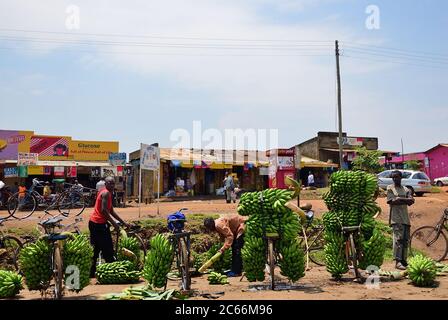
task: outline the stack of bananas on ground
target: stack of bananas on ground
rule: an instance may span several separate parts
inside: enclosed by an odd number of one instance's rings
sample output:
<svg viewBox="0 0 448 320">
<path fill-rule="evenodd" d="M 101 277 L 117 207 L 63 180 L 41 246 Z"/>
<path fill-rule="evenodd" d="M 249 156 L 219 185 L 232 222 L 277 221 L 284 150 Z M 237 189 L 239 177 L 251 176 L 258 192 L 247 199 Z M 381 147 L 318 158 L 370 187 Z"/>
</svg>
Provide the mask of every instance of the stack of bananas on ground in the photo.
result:
<svg viewBox="0 0 448 320">
<path fill-rule="evenodd" d="M 25 279 L 25 283 L 29 290 L 39 290 L 44 289 L 51 279 L 53 273 L 50 264 L 50 259 L 51 249 L 49 243 L 45 240 L 39 240 L 26 246 L 19 252 L 19 263 L 20 269 L 23 274 Z"/>
<path fill-rule="evenodd" d="M 409 264 L 407 268 L 408 275 L 413 284 L 420 287 L 426 287 L 431 286 L 434 284 L 437 273 L 437 266 L 433 260 L 420 254 L 419 254 L 409 259 Z"/>
<path fill-rule="evenodd" d="M 22 288 L 23 290 L 22 280 L 22 276 L 12 271 L 0 270 L 0 298 L 9 298 L 13 297 L 19 293 Z"/>
<path fill-rule="evenodd" d="M 385 238 L 383 234 L 375 228 L 376 224 L 374 218 L 375 215 L 381 211 L 375 201 L 375 196 L 378 186 L 376 176 L 362 171 L 339 171 L 332 174 L 330 180 L 330 189 L 323 197 L 329 211 L 323 215 L 323 221 L 325 228 L 325 239 L 326 243 L 325 247 L 326 263 L 327 269 L 333 277 L 338 278 L 348 271 L 348 268 L 345 256 L 345 239 L 341 233 L 342 227 L 357 226 L 361 225 L 361 233 L 356 243 L 357 248 L 361 251 L 361 258 L 359 266 L 362 270 L 371 265 L 379 267 L 382 265 L 386 246 Z"/>
<path fill-rule="evenodd" d="M 143 268 L 144 260 L 144 254 L 139 242 L 135 237 L 131 237 L 125 236 L 121 236 L 118 243 L 117 256 L 118 261 L 126 261 L 124 260 L 131 261 L 134 265 L 135 269 L 141 270 Z"/>
<path fill-rule="evenodd" d="M 210 284 L 221 284 L 221 285 L 229 283 L 227 277 L 227 276 L 217 272 L 211 272 L 208 276 L 209 285 Z"/>
<path fill-rule="evenodd" d="M 222 273 L 230 269 L 231 269 L 232 255 L 232 250 L 230 247 L 228 250 L 224 251 L 224 252 L 219 258 L 219 259 L 214 262 L 211 268 L 216 272 L 221 273 Z M 204 263 L 215 255 L 222 246 L 223 245 L 222 243 L 218 243 L 211 246 L 211 248 L 207 251 L 206 255 L 206 259 Z"/>
<path fill-rule="evenodd" d="M 72 236 L 65 241 L 62 253 L 65 275 L 65 286 L 72 290 L 78 292 L 88 285 L 90 282 L 90 272 L 93 255 L 93 249 L 88 238 L 84 235 L 77 235 L 71 234 Z M 73 277 L 70 276 L 79 274 L 79 279 L 73 279 L 76 281 L 72 281 Z"/>
<path fill-rule="evenodd" d="M 246 222 L 245 237 L 245 243 L 242 251 L 243 265 L 246 276 L 249 281 L 263 281 L 265 277 L 264 271 L 266 262 L 266 242 L 263 240 L 266 234 L 273 233 L 278 234 L 280 240 L 277 243 L 276 247 L 280 254 L 280 259 L 279 264 L 281 269 L 281 273 L 293 282 L 304 276 L 304 272 L 305 264 L 303 251 L 298 242 L 297 238 L 300 228 L 300 221 L 298 216 L 291 210 L 284 205 L 291 200 L 297 195 L 297 191 L 292 191 L 280 189 L 267 189 L 263 191 L 244 193 L 241 198 L 238 208 L 239 215 L 250 216 Z"/>
<path fill-rule="evenodd" d="M 163 234 L 158 234 L 152 238 L 150 244 L 150 249 L 146 257 L 145 262 L 145 266 L 143 270 L 143 277 L 147 280 L 149 284 L 157 288 L 161 288 L 165 286 L 167 279 L 167 274 L 170 272 L 174 257 L 174 250 L 170 242 Z"/>
<path fill-rule="evenodd" d="M 133 263 L 129 261 L 116 261 L 116 262 L 100 264 L 97 268 L 96 272 L 96 276 L 98 283 L 103 284 L 126 284 L 135 283 L 139 281 L 140 277 L 140 272 L 134 269 Z"/>
</svg>

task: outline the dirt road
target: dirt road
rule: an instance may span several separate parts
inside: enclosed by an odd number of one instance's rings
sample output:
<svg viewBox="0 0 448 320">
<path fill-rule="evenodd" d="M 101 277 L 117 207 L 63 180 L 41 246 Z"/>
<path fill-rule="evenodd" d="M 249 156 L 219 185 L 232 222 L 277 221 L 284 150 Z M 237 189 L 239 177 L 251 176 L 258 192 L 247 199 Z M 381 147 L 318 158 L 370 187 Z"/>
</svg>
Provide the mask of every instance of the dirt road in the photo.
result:
<svg viewBox="0 0 448 320">
<path fill-rule="evenodd" d="M 230 278 L 230 285 L 220 286 L 209 285 L 206 276 L 197 277 L 192 280 L 192 289 L 200 290 L 196 293 L 211 293 L 224 292 L 224 295 L 216 295 L 221 299 L 264 299 L 268 300 L 277 299 L 352 299 L 356 300 L 373 299 L 448 299 L 448 277 L 438 277 L 438 286 L 434 288 L 417 288 L 410 284 L 409 280 L 404 280 L 392 282 L 382 282 L 377 289 L 369 289 L 364 285 L 352 282 L 350 275 L 339 282 L 333 280 L 323 267 L 314 267 L 292 287 L 278 291 L 262 290 L 268 283 L 249 283 L 246 279 Z M 150 217 L 165 216 L 181 207 L 188 207 L 190 213 L 214 213 L 225 214 L 236 213 L 236 204 L 227 204 L 222 201 L 216 200 L 212 201 L 161 203 L 159 215 L 157 212 L 157 206 L 153 204 L 141 208 L 141 218 L 137 208 L 116 209 L 126 220 L 146 219 Z M 424 224 L 432 224 L 439 220 L 444 208 L 448 207 L 448 193 L 443 192 L 416 198 L 416 204 L 410 208 L 411 220 L 414 228 Z M 98 285 L 92 284 L 78 294 L 71 293 L 67 294 L 67 299 L 101 299 L 102 295 L 109 293 L 117 293 L 130 285 Z M 36 217 L 34 220 L 8 222 L 8 227 L 27 228 L 33 227 L 37 221 Z M 322 200 L 307 200 L 312 204 L 317 216 L 320 216 L 327 210 Z M 379 198 L 378 202 L 384 213 L 379 217 L 384 221 L 388 220 L 388 208 L 385 198 Z M 23 290 L 18 299 L 40 299 L 40 293 Z M 384 270 L 393 270 L 393 263 L 389 262 L 382 266 Z M 177 282 L 169 281 L 169 288 L 177 288 Z M 88 209 L 84 216 L 86 221 L 91 209 Z M 207 299 L 202 296 L 196 296 L 191 299 Z M 88 222 L 84 221 L 82 226 L 86 228 Z"/>
<path fill-rule="evenodd" d="M 438 277 L 438 287 L 430 288 L 418 288 L 412 285 L 409 280 L 393 281 L 382 281 L 376 285 L 369 286 L 353 282 L 353 278 L 348 274 L 340 281 L 333 281 L 324 267 L 314 267 L 306 272 L 305 276 L 292 286 L 287 283 L 284 278 L 279 278 L 278 290 L 272 291 L 268 289 L 270 283 L 264 282 L 249 283 L 245 278 L 240 282 L 240 278 L 229 278 L 229 285 L 209 285 L 206 276 L 192 278 L 192 288 L 196 295 L 190 299 L 195 300 L 207 299 L 207 295 L 213 295 L 220 300 L 325 300 L 363 300 L 372 299 L 376 300 L 433 299 L 448 299 L 448 277 Z M 78 294 L 72 293 L 66 294 L 65 299 L 83 299 L 91 300 L 104 299 L 104 295 L 111 293 L 118 293 L 131 285 L 102 285 L 92 284 Z M 17 299 L 41 299 L 40 293 L 23 290 Z M 178 288 L 176 281 L 169 281 L 168 288 Z M 390 262 L 382 267 L 386 270 L 392 270 L 393 266 Z M 134 286 L 144 286 L 143 282 Z"/>
<path fill-rule="evenodd" d="M 160 202 L 159 210 L 157 204 L 143 205 L 139 211 L 138 207 L 117 208 L 116 210 L 126 221 L 134 221 L 146 219 L 153 217 L 165 217 L 181 208 L 189 208 L 186 212 L 188 219 L 188 213 L 217 214 L 231 214 L 237 213 L 237 203 L 226 204 L 224 200 L 210 200 L 207 201 Z M 448 187 L 445 187 L 441 193 L 427 194 L 425 196 L 415 198 L 416 202 L 410 209 L 411 221 L 414 228 L 425 224 L 433 224 L 439 220 L 445 208 L 448 207 Z M 6 221 L 5 226 L 9 228 L 18 228 L 27 229 L 34 228 L 37 222 L 43 218 L 43 212 L 36 212 L 29 218 L 22 221 L 16 220 Z M 322 200 L 307 200 L 301 202 L 302 204 L 306 202 L 311 203 L 315 212 L 317 217 L 319 217 L 328 210 Z M 377 200 L 383 212 L 378 218 L 387 222 L 389 215 L 389 208 L 384 197 Z M 82 229 L 87 229 L 89 215 L 93 209 L 87 207 L 81 216 L 84 220 L 80 225 Z M 73 218 L 69 218 L 63 223 L 67 224 L 73 221 Z"/>
</svg>

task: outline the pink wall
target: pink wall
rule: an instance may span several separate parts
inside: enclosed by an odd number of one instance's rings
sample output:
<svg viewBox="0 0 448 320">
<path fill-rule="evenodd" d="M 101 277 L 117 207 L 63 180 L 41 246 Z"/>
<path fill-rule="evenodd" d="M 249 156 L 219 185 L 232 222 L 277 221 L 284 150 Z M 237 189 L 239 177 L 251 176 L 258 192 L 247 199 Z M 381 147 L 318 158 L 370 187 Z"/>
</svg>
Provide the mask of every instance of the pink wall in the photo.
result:
<svg viewBox="0 0 448 320">
<path fill-rule="evenodd" d="M 432 180 L 439 177 L 448 176 L 448 146 L 439 146 L 434 149 L 430 150 L 427 154 L 429 161 L 430 167 L 425 170 L 431 179 Z"/>
<path fill-rule="evenodd" d="M 424 161 L 425 155 L 424 151 L 420 153 L 405 154 L 404 157 L 404 161 L 414 160 L 423 161 Z M 397 157 L 392 157 L 392 161 L 387 161 L 390 163 L 401 163 L 402 161 L 402 156 L 395 156 Z"/>
</svg>

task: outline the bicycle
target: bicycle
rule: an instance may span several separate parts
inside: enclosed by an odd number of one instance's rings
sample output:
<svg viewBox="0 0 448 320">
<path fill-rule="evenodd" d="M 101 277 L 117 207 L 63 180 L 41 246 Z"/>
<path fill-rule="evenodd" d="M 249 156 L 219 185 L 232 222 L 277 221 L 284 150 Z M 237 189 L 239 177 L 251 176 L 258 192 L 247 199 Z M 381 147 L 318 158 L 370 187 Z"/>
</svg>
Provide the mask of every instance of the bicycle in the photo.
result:
<svg viewBox="0 0 448 320">
<path fill-rule="evenodd" d="M 267 245 L 267 262 L 269 269 L 270 288 L 273 290 L 275 289 L 275 275 L 274 277 L 275 269 L 275 265 L 276 267 L 278 260 L 279 262 L 279 253 L 277 252 L 275 244 L 279 237 L 278 233 L 267 233 L 265 239 L 266 237 Z"/>
<path fill-rule="evenodd" d="M 325 260 L 324 249 L 325 241 L 323 236 L 324 234 L 324 226 L 320 224 L 314 225 L 314 213 L 311 209 L 311 207 L 301 207 L 300 209 L 305 210 L 305 220 L 301 219 L 301 223 L 302 227 L 301 234 L 298 238 L 300 244 L 303 248 L 307 258 L 306 265 L 306 269 L 309 270 L 309 259 L 315 264 L 319 266 L 325 266 Z"/>
<path fill-rule="evenodd" d="M 18 259 L 19 253 L 23 245 L 20 239 L 14 236 L 6 234 L 0 229 L 0 269 L 19 271 Z M 0 227 L 2 227 L 6 219 L 0 219 Z"/>
<path fill-rule="evenodd" d="M 63 270 L 63 264 L 62 253 L 63 241 L 68 238 L 68 236 L 60 233 L 54 231 L 56 230 L 54 229 L 64 227 L 59 223 L 64 219 L 61 217 L 57 217 L 55 218 L 51 218 L 38 224 L 45 230 L 45 236 L 42 238 L 48 241 L 51 247 L 50 264 L 53 273 L 49 283 L 44 285 L 45 291 L 51 286 L 51 281 L 54 280 L 53 289 L 54 299 L 60 300 L 62 298 L 64 289 L 63 284 L 64 273 Z"/>
<path fill-rule="evenodd" d="M 360 234 L 361 228 L 360 226 L 351 226 L 349 227 L 342 227 L 342 233 L 345 238 L 345 254 L 348 266 L 352 268 L 355 274 L 355 281 L 361 282 L 363 278 L 359 270 L 358 266 L 361 259 L 361 251 L 357 249 L 356 243 L 358 242 L 354 239 L 358 239 Z"/>
<path fill-rule="evenodd" d="M 0 188 L 1 197 L 0 206 L 0 219 L 7 219 L 12 216 L 11 215 L 7 210 L 7 203 L 10 197 L 13 195 L 8 186 L 4 186 L 1 190 Z"/>
<path fill-rule="evenodd" d="M 139 243 L 140 248 L 141 252 L 141 256 L 137 258 L 143 267 L 144 264 L 147 251 L 147 246 L 140 234 L 142 232 L 142 228 L 138 225 L 134 225 L 129 228 L 125 229 L 125 231 L 128 237 L 132 237 L 136 238 Z M 115 229 L 111 231 L 111 236 L 114 241 L 113 244 L 114 256 L 115 260 L 118 260 L 119 240 L 120 236 L 120 232 L 117 232 Z M 101 251 L 100 253 L 99 258 L 101 262 L 102 260 Z M 123 225 L 119 222 L 116 223 L 120 227 Z"/>
<path fill-rule="evenodd" d="M 174 248 L 176 260 L 176 267 L 178 271 L 181 276 L 181 289 L 188 292 L 191 288 L 190 263 L 190 232 L 184 232 L 184 224 L 187 220 L 181 216 L 185 217 L 181 212 L 189 209 L 185 208 L 182 208 L 175 213 L 172 217 L 168 217 L 168 228 L 170 231 L 169 239 Z"/>
<path fill-rule="evenodd" d="M 448 221 L 448 208 L 446 208 L 443 213 L 441 218 L 435 226 L 423 226 L 416 229 L 412 234 L 410 238 L 410 250 L 411 255 L 415 255 L 419 251 L 423 253 L 427 256 L 436 261 L 439 262 L 445 259 L 448 253 L 448 240 L 447 236 L 444 231 L 448 231 L 447 223 Z"/>
<path fill-rule="evenodd" d="M 44 211 L 46 215 L 54 216 L 49 211 L 53 209 L 57 209 L 61 215 L 66 217 L 70 215 L 70 212 L 73 208 L 75 211 L 74 215 L 79 216 L 84 210 L 86 206 L 83 194 L 76 189 L 71 188 L 55 195 L 49 198 L 44 197 L 38 192 L 35 189 L 39 187 L 43 187 L 44 182 L 33 178 L 32 188 L 24 193 L 18 192 L 13 195 L 8 199 L 7 208 L 10 215 L 17 219 L 22 220 L 31 216 L 38 207 L 44 207 Z M 22 212 L 23 216 L 18 217 L 17 212 Z"/>
</svg>

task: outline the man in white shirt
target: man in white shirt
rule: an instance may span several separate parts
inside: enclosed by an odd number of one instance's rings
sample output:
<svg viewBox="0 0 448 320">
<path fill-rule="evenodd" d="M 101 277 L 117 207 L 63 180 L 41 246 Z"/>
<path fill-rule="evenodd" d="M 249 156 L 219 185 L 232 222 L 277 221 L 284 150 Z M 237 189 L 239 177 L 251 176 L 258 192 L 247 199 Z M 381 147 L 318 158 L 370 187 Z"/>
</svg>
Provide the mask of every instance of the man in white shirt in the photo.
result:
<svg viewBox="0 0 448 320">
<path fill-rule="evenodd" d="M 308 179 L 308 187 L 313 187 L 315 186 L 315 182 L 313 173 L 311 172 L 309 172 Z"/>
</svg>

